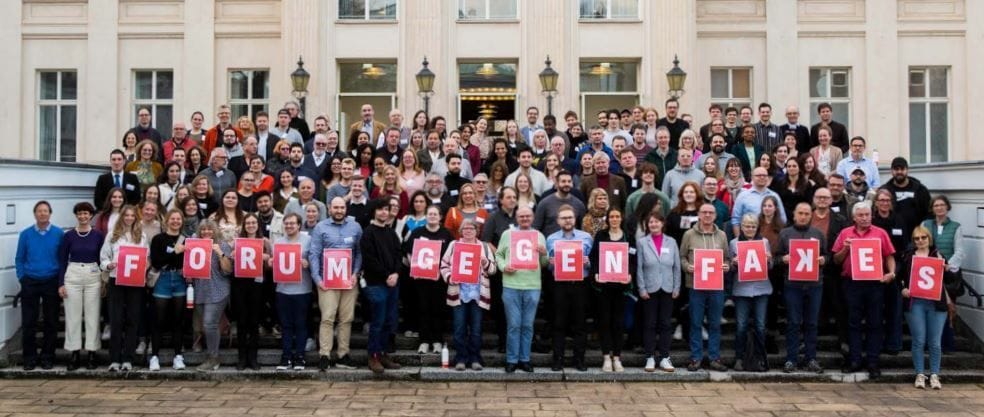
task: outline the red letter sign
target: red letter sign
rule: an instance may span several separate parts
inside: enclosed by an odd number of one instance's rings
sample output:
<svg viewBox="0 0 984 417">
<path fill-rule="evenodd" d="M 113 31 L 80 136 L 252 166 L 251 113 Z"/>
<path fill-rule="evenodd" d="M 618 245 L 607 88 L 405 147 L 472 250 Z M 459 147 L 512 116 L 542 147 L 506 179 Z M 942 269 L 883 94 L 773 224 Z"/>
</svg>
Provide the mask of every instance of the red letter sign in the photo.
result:
<svg viewBox="0 0 984 417">
<path fill-rule="evenodd" d="M 538 239 L 538 235 L 536 231 L 527 231 L 513 230 L 510 235 L 510 255 L 509 266 L 517 270 L 535 270 L 539 268 Z"/>
<path fill-rule="evenodd" d="M 599 266 L 598 282 L 608 282 L 626 284 L 630 282 L 629 263 L 629 246 L 627 242 L 601 242 L 599 249 Z"/>
<path fill-rule="evenodd" d="M 696 290 L 723 290 L 723 252 L 719 249 L 694 249 L 694 284 L 693 288 Z"/>
<path fill-rule="evenodd" d="M 353 288 L 352 269 L 352 253 L 351 249 L 325 249 L 323 253 L 323 271 L 322 286 L 324 289 L 347 290 Z"/>
<path fill-rule="evenodd" d="M 753 241 L 741 241 L 737 242 L 738 273 L 738 278 L 739 282 L 763 281 L 768 279 L 768 259 L 765 240 L 757 240 Z"/>
<path fill-rule="evenodd" d="M 440 271 L 440 259 L 442 242 L 437 240 L 415 239 L 413 245 L 412 254 L 410 260 L 410 276 L 417 279 L 438 280 Z"/>
<path fill-rule="evenodd" d="M 883 276 L 883 261 L 881 243 L 880 239 L 852 239 L 850 246 L 851 268 L 853 280 L 880 280 Z"/>
<path fill-rule="evenodd" d="M 941 299 L 944 260 L 936 257 L 926 257 L 914 256 L 912 259 L 912 265 L 909 284 L 910 297 L 919 298 L 936 301 Z"/>
<path fill-rule="evenodd" d="M 139 246 L 121 245 L 117 256 L 116 279 L 116 285 L 124 286 L 139 287 L 145 286 L 146 272 L 148 264 L 148 248 Z"/>
<path fill-rule="evenodd" d="M 279 243 L 273 245 L 272 261 L 273 277 L 274 283 L 299 283 L 302 279 L 302 245 L 298 243 Z"/>
<path fill-rule="evenodd" d="M 234 243 L 235 247 L 234 254 L 234 276 L 237 278 L 244 278 L 253 279 L 263 277 L 262 261 L 263 251 L 263 239 L 240 238 L 236 238 Z"/>
<path fill-rule="evenodd" d="M 558 241 L 554 243 L 554 265 L 553 265 L 555 281 L 583 281 L 584 256 L 582 242 L 580 241 Z"/>
<path fill-rule="evenodd" d="M 213 241 L 209 239 L 187 238 L 184 243 L 185 249 L 184 253 L 183 274 L 184 278 L 199 279 L 210 279 L 213 246 Z"/>
<path fill-rule="evenodd" d="M 791 239 L 789 242 L 789 277 L 790 281 L 796 281 L 819 282 L 819 270 L 820 245 L 819 240 L 809 239 Z"/>
<path fill-rule="evenodd" d="M 451 284 L 458 284 L 467 283 L 470 284 L 478 284 L 481 270 L 481 254 L 482 248 L 481 244 L 471 244 L 458 241 L 454 244 L 454 249 L 452 253 L 451 272 Z"/>
</svg>

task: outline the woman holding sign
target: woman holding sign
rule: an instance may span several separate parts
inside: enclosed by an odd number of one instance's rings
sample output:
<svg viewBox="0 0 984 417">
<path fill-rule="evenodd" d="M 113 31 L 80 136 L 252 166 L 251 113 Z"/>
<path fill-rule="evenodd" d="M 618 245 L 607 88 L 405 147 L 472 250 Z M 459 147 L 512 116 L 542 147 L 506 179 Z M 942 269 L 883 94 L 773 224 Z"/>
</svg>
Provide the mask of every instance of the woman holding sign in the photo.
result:
<svg viewBox="0 0 984 417">
<path fill-rule="evenodd" d="M 609 208 L 605 214 L 605 227 L 595 233 L 593 244 L 589 254 L 590 276 L 594 278 L 598 304 L 598 331 L 600 335 L 603 358 L 602 372 L 624 372 L 620 359 L 623 343 L 626 292 L 630 290 L 631 274 L 636 271 L 635 240 L 622 229 L 623 218 L 622 211 L 617 208 Z"/>
<path fill-rule="evenodd" d="M 439 206 L 431 205 L 425 209 L 425 225 L 414 229 L 402 243 L 402 251 L 404 255 L 404 263 L 411 268 L 410 277 L 414 279 L 407 291 L 413 291 L 417 309 L 409 313 L 417 316 L 415 322 L 419 323 L 420 341 L 418 353 L 426 354 L 429 350 L 436 354 L 440 354 L 443 342 L 442 325 L 446 311 L 442 306 L 442 300 L 446 290 L 445 285 L 438 280 L 437 272 L 441 257 L 446 251 L 450 242 L 454 239 L 450 231 L 441 225 L 441 215 Z M 439 248 L 437 252 L 417 248 L 417 240 L 440 242 Z M 427 269 L 429 273 L 415 273 L 414 269 Z"/>
<path fill-rule="evenodd" d="M 159 354 L 162 344 L 162 334 L 167 327 L 171 326 L 171 340 L 175 353 L 172 365 L 173 369 L 180 370 L 185 368 L 184 359 L 182 354 L 184 335 L 186 330 L 184 322 L 185 312 L 186 283 L 182 273 L 184 247 L 183 243 L 185 238 L 182 234 L 183 222 L 183 213 L 175 209 L 169 211 L 165 216 L 164 231 L 151 239 L 150 252 L 152 267 L 159 272 L 159 277 L 152 290 L 157 320 L 151 331 L 152 353 L 148 369 L 155 371 L 160 369 Z"/>
<path fill-rule="evenodd" d="M 765 346 L 765 320 L 769 296 L 772 292 L 772 286 L 767 277 L 772 264 L 771 249 L 768 240 L 764 239 L 759 232 L 758 218 L 753 214 L 747 212 L 742 218 L 740 224 L 740 236 L 732 239 L 729 246 L 733 265 L 738 272 L 733 275 L 736 279 L 733 285 L 732 295 L 735 304 L 737 328 L 735 343 L 735 358 L 734 370 L 739 371 L 750 370 L 763 371 L 768 369 Z M 748 324 L 750 316 L 754 318 L 754 347 L 749 356 L 756 359 L 759 363 L 745 363 Z"/>
<path fill-rule="evenodd" d="M 899 272 L 902 286 L 902 296 L 911 300 L 904 304 L 907 311 L 906 316 L 912 338 L 912 357 L 916 374 L 915 387 L 925 389 L 926 385 L 924 350 L 928 342 L 930 358 L 930 370 L 929 383 L 932 389 L 942 389 L 939 377 L 942 351 L 941 339 L 947 315 L 948 294 L 943 289 L 943 278 L 949 276 L 943 274 L 943 270 L 930 267 L 926 259 L 943 259 L 943 254 L 934 245 L 934 241 L 929 229 L 921 225 L 915 228 L 912 233 L 912 243 L 914 248 L 907 250 L 902 256 Z M 912 281 L 912 274 L 916 275 L 916 282 Z"/>
<path fill-rule="evenodd" d="M 207 360 L 197 367 L 198 371 L 218 370 L 220 363 L 218 357 L 221 333 L 219 324 L 223 313 L 229 301 L 230 285 L 228 275 L 232 272 L 233 266 L 229 257 L 232 251 L 232 245 L 225 243 L 219 244 L 218 227 L 212 220 L 205 220 L 199 224 L 197 235 L 201 239 L 212 240 L 208 279 L 197 279 L 194 286 L 195 292 L 195 306 L 203 310 L 202 315 L 203 328 L 206 340 Z M 185 255 L 185 264 L 189 262 L 191 251 Z"/>
<path fill-rule="evenodd" d="M 234 278 L 231 289 L 233 311 L 236 318 L 238 355 L 237 370 L 248 368 L 258 371 L 260 367 L 257 361 L 260 313 L 264 301 L 263 286 L 263 266 L 270 258 L 271 248 L 269 239 L 264 238 L 259 227 L 259 220 L 256 214 L 248 213 L 243 218 L 243 228 L 235 242 L 232 258 L 234 265 Z M 299 366 L 305 366 L 302 361 Z"/>
<path fill-rule="evenodd" d="M 119 257 L 122 247 L 137 247 L 148 248 L 147 240 L 142 231 L 136 207 L 131 205 L 124 205 L 120 211 L 120 216 L 101 248 L 100 257 L 100 266 L 105 271 L 109 271 L 108 296 L 110 325 L 111 331 L 109 372 L 129 372 L 132 368 L 133 357 L 137 342 L 137 327 L 143 300 L 144 282 L 125 284 L 117 279 L 122 270 L 123 274 L 136 273 L 130 260 L 126 260 L 123 265 L 119 265 Z M 146 251 L 143 258 L 146 266 Z"/>
<path fill-rule="evenodd" d="M 474 221 L 466 219 L 461 224 L 459 231 L 461 238 L 453 242 L 443 251 L 444 255 L 441 260 L 440 274 L 448 283 L 446 294 L 446 303 L 453 308 L 453 336 L 455 352 L 454 362 L 456 371 L 464 371 L 468 363 L 474 371 L 482 371 L 484 364 L 480 351 L 482 346 L 481 327 L 483 310 L 489 310 L 491 302 L 491 294 L 489 276 L 495 273 L 496 267 L 494 256 L 494 247 L 489 243 L 478 240 L 478 225 Z M 429 217 L 436 207 L 428 210 Z"/>
</svg>

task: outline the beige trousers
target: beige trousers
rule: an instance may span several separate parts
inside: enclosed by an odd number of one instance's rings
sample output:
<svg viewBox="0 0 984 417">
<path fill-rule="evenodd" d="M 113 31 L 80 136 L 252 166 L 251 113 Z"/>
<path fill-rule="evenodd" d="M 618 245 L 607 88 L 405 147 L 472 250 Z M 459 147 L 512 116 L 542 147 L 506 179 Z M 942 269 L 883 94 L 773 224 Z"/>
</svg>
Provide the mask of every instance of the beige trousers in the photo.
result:
<svg viewBox="0 0 984 417">
<path fill-rule="evenodd" d="M 354 316 L 354 310 L 359 291 L 357 285 L 353 288 L 348 290 L 328 290 L 316 289 L 318 296 L 318 302 L 321 313 L 321 318 L 319 335 L 320 339 L 320 347 L 319 352 L 321 356 L 329 356 L 333 346 L 333 335 L 337 318 L 338 328 L 337 336 L 338 342 L 337 356 L 341 358 L 350 352 L 350 344 L 351 326 Z"/>
<path fill-rule="evenodd" d="M 97 263 L 78 263 L 72 262 L 67 265 L 64 283 L 67 295 L 64 301 L 65 319 L 66 324 L 64 348 L 69 351 L 76 351 L 83 348 L 83 322 L 84 328 L 85 350 L 91 352 L 98 351 L 101 347 L 99 326 L 101 291 L 101 273 Z"/>
</svg>

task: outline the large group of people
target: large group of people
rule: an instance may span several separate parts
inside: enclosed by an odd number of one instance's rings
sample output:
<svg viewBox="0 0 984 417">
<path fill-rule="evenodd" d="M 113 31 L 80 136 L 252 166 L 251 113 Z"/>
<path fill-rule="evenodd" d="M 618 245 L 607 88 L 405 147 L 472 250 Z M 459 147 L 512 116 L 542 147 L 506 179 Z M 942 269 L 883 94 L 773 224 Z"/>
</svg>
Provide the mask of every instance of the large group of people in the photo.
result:
<svg viewBox="0 0 984 417">
<path fill-rule="evenodd" d="M 235 327 L 239 369 L 258 369 L 258 337 L 270 333 L 282 338 L 281 370 L 305 368 L 305 351 L 318 350 L 320 370 L 365 366 L 378 373 L 401 367 L 392 357 L 396 333 L 419 340 L 420 355 L 453 350 L 452 368 L 482 370 L 482 323 L 493 322 L 507 372 L 532 371 L 531 350 L 554 353 L 551 368 L 585 370 L 588 334 L 598 333 L 604 372 L 622 372 L 621 352 L 638 345 L 646 354 L 645 371 L 674 371 L 674 361 L 684 361 L 688 370 L 768 370 L 767 354 L 777 354 L 775 334 L 785 331 L 784 371 L 824 372 L 817 355 L 818 332 L 836 334 L 845 352 L 844 371 L 879 375 L 879 355 L 902 350 L 902 326 L 908 321 L 917 386 L 940 388 L 940 355 L 948 337 L 964 251 L 960 225 L 948 217 L 950 202 L 908 175 L 908 162 L 900 156 L 891 160 L 891 180 L 882 185 L 863 136 L 849 137 L 826 103 L 817 107 L 819 122 L 809 128 L 799 123 L 799 109 L 787 107 L 785 124 L 775 124 L 769 103 L 740 109 L 711 105 L 702 127 L 671 98 L 662 108 L 598 110 L 596 123 L 570 110 L 560 120 L 531 106 L 522 121 L 507 121 L 503 132 L 493 132 L 491 120 L 479 119 L 454 128 L 446 118 L 417 111 L 407 124 L 398 109 L 379 122 L 371 105 L 362 105 L 361 117 L 343 138 L 324 115 L 315 117 L 312 131 L 292 101 L 272 117 L 263 111 L 233 122 L 229 105 L 218 106 L 216 126 L 205 126 L 202 112 L 191 114 L 191 129 L 176 121 L 168 138 L 150 126 L 150 109 L 141 108 L 139 122 L 109 156 L 110 170 L 95 183 L 94 201 L 75 204 L 76 225 L 62 228 L 50 223 L 51 205 L 41 200 L 34 208 L 36 223 L 20 233 L 15 268 L 22 290 L 24 369 L 53 367 L 58 310 L 64 300 L 65 349 L 72 353 L 67 369 L 95 368 L 102 341 L 109 340 L 109 371 L 129 371 L 142 355 L 151 371 L 161 369 L 160 349 L 173 348 L 172 368 L 183 369 L 186 343 L 207 353 L 199 371 L 217 370 L 220 341 Z M 937 300 L 910 297 L 909 273 L 916 258 L 944 258 L 945 287 Z M 876 280 L 853 280 L 851 245 L 859 239 L 878 239 L 881 270 Z M 299 282 L 273 282 L 273 246 L 286 243 L 301 245 L 303 277 Z M 147 248 L 147 286 L 117 284 L 121 247 Z M 818 241 L 819 278 L 810 282 L 789 277 L 793 248 L 801 239 Z M 243 279 L 233 266 L 238 238 L 262 239 L 263 276 Z M 438 280 L 413 277 L 411 254 L 419 240 L 440 241 Z M 209 279 L 184 277 L 187 238 L 212 240 Z M 628 244 L 628 281 L 600 280 L 601 254 L 607 244 Z M 750 241 L 764 241 L 766 280 L 738 280 L 742 248 Z M 327 288 L 324 249 L 349 250 L 351 287 Z M 581 276 L 555 280 L 557 248 L 574 241 L 583 254 Z M 710 290 L 694 282 L 708 264 L 696 257 L 707 250 L 720 251 L 724 287 Z M 358 364 L 350 358 L 351 326 L 357 313 L 368 324 L 368 363 Z M 478 280 L 472 283 L 453 280 L 458 249 L 477 247 Z M 735 306 L 735 358 L 721 356 L 721 325 L 726 304 Z M 516 267 L 512 235 L 536 234 L 531 268 Z M 671 339 L 689 340 L 687 358 L 670 358 Z M 35 337 L 40 309 L 44 314 L 40 355 Z M 930 355 L 928 377 L 923 360 L 926 348 Z M 573 355 L 565 358 L 570 335 Z"/>
</svg>

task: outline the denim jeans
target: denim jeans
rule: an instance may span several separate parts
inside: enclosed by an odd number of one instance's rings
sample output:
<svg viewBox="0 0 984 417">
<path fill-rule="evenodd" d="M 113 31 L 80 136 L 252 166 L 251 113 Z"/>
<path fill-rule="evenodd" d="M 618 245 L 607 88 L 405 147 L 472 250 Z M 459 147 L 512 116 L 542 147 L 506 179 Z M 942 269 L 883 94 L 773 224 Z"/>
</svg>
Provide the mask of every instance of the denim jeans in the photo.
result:
<svg viewBox="0 0 984 417">
<path fill-rule="evenodd" d="M 703 344 L 701 328 L 706 314 L 708 325 L 708 357 L 711 361 L 720 359 L 720 341 L 721 333 L 720 328 L 724 302 L 724 290 L 691 290 L 689 303 L 690 317 L 690 340 L 691 360 L 699 361 L 703 359 Z"/>
<path fill-rule="evenodd" d="M 786 346 L 787 352 L 786 361 L 796 364 L 798 356 L 801 334 L 805 344 L 804 361 L 816 360 L 818 321 L 823 292 L 823 285 L 805 285 L 793 282 L 788 282 L 785 288 L 786 309 L 788 317 L 786 340 Z"/>
<path fill-rule="evenodd" d="M 735 344 L 735 354 L 736 359 L 743 359 L 744 357 L 747 340 L 747 333 L 750 315 L 755 324 L 754 331 L 754 342 L 756 351 L 765 356 L 765 327 L 766 314 L 769 302 L 770 296 L 766 294 L 752 297 L 745 297 L 737 296 L 733 297 L 735 305 L 736 323 L 737 326 Z"/>
<path fill-rule="evenodd" d="M 540 295 L 540 290 L 524 290 L 503 288 L 503 302 L 505 309 L 507 324 L 507 330 L 506 363 L 515 364 L 519 362 L 529 362 L 533 332 L 533 326 Z"/>
<path fill-rule="evenodd" d="M 307 326 L 306 319 L 311 297 L 311 293 L 291 295 L 276 292 L 276 306 L 281 326 L 282 342 L 282 359 L 292 360 L 304 356 L 307 337 Z"/>
<path fill-rule="evenodd" d="M 452 308 L 453 314 L 453 332 L 455 355 L 453 363 L 462 363 L 466 364 L 477 363 L 482 364 L 481 351 L 482 342 L 481 325 L 483 312 L 477 301 L 473 300 L 459 305 Z"/>
<path fill-rule="evenodd" d="M 844 284 L 848 303 L 849 339 L 850 360 L 852 364 L 860 363 L 862 358 L 862 351 L 865 351 L 869 367 L 878 365 L 879 357 L 883 344 L 884 332 L 882 322 L 882 318 L 884 307 L 884 285 L 878 281 L 866 282 L 851 281 L 848 277 Z M 867 331 L 866 335 L 862 335 L 862 319 L 866 322 Z"/>
<path fill-rule="evenodd" d="M 939 374 L 941 363 L 941 339 L 944 325 L 947 315 L 946 311 L 936 311 L 934 302 L 922 299 L 912 299 L 910 310 L 907 315 L 911 336 L 913 365 L 917 374 L 923 374 L 925 369 L 924 350 L 928 343 L 930 358 L 930 374 Z"/>
<path fill-rule="evenodd" d="M 390 335 L 395 333 L 398 319 L 399 286 L 390 287 L 385 285 L 372 285 L 365 287 L 363 292 L 369 302 L 371 311 L 371 318 L 367 352 L 371 355 L 380 355 L 385 354 Z"/>
<path fill-rule="evenodd" d="M 903 302 L 899 280 L 895 279 L 889 283 L 884 285 L 884 322 L 885 330 L 884 349 L 897 352 L 902 350 Z"/>
</svg>

